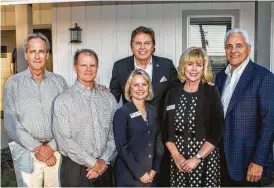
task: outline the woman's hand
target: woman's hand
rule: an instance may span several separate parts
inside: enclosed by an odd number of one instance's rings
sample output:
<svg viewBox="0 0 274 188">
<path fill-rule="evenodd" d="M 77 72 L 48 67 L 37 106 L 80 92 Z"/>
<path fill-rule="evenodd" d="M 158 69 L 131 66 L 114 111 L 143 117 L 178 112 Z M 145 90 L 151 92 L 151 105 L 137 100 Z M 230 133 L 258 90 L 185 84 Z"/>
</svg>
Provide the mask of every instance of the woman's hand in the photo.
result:
<svg viewBox="0 0 274 188">
<path fill-rule="evenodd" d="M 179 170 L 182 172 L 183 172 L 183 168 L 182 170 L 181 165 L 187 160 L 182 156 L 184 155 L 178 154 L 176 155 L 171 156 L 173 157 L 174 162 Z"/>
<path fill-rule="evenodd" d="M 141 182 L 146 184 L 147 183 L 151 183 L 152 182 L 148 173 L 146 172 L 140 179 Z"/>
<path fill-rule="evenodd" d="M 151 182 L 152 182 L 156 174 L 156 171 L 152 170 L 148 173 L 148 174 L 150 178 Z"/>
<path fill-rule="evenodd" d="M 181 170 L 182 168 L 183 172 L 190 173 L 196 168 L 201 161 L 202 160 L 195 157 L 191 157 L 193 158 L 189 158 L 189 159 L 184 161 L 181 165 Z"/>
</svg>

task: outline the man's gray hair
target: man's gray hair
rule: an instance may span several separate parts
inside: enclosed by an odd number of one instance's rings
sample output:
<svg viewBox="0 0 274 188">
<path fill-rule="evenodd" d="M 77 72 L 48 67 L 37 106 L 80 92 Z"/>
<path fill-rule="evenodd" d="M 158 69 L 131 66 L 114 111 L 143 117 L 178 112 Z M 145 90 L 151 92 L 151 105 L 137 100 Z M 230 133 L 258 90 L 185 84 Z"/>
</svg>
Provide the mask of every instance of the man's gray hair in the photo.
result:
<svg viewBox="0 0 274 188">
<path fill-rule="evenodd" d="M 226 33 L 226 35 L 224 41 L 224 45 L 226 45 L 226 43 L 230 35 L 235 34 L 239 34 L 243 36 L 245 40 L 245 42 L 249 45 L 251 45 L 248 35 L 248 32 L 244 29 L 239 28 L 235 28 L 230 30 Z"/>
<path fill-rule="evenodd" d="M 29 34 L 27 38 L 25 39 L 23 47 L 25 52 L 27 52 L 28 48 L 29 48 L 29 44 L 28 43 L 31 39 L 38 38 L 44 41 L 45 41 L 47 50 L 48 53 L 50 50 L 50 43 L 47 37 L 41 33 L 31 33 L 33 34 Z"/>
</svg>

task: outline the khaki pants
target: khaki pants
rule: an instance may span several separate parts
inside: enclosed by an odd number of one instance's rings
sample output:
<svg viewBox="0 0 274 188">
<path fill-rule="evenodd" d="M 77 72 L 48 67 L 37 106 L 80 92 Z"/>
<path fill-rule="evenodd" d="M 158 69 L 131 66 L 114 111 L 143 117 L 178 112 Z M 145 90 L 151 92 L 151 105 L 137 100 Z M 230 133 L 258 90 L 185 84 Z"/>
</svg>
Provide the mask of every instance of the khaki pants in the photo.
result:
<svg viewBox="0 0 274 188">
<path fill-rule="evenodd" d="M 56 164 L 55 165 L 50 167 L 45 163 L 40 161 L 35 158 L 32 152 L 30 152 L 15 142 L 10 142 L 9 145 L 12 155 L 15 173 L 16 175 L 17 183 L 18 187 L 60 187 L 59 174 L 59 172 L 61 156 L 59 152 L 55 151 L 54 154 L 57 160 Z"/>
</svg>

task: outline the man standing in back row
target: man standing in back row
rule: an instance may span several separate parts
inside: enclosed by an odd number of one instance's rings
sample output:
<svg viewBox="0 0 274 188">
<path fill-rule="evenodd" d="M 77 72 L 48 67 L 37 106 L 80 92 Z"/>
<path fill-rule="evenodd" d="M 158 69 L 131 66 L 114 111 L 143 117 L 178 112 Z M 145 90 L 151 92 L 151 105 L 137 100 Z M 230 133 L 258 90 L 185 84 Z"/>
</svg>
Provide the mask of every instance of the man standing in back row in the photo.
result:
<svg viewBox="0 0 274 188">
<path fill-rule="evenodd" d="M 162 116 L 165 98 L 167 92 L 170 87 L 174 84 L 181 83 L 177 77 L 177 72 L 171 60 L 166 58 L 155 56 L 153 54 L 155 50 L 155 35 L 153 29 L 141 26 L 132 31 L 130 44 L 133 55 L 120 60 L 115 63 L 112 72 L 112 77 L 110 83 L 110 91 L 115 97 L 118 103 L 122 95 L 123 104 L 127 102 L 125 98 L 125 86 L 127 79 L 131 72 L 135 69 L 142 69 L 146 71 L 152 80 L 152 84 L 154 95 L 153 99 L 147 102 L 151 104 L 156 107 L 158 113 L 158 117 Z M 156 177 L 158 186 L 169 186 L 169 164 L 168 153 L 166 149 L 163 159 L 160 172 L 160 176 Z"/>
<path fill-rule="evenodd" d="M 245 187 L 260 186 L 262 176 L 271 174 L 273 163 L 272 149 L 274 124 L 274 76 L 270 71 L 255 63 L 250 60 L 249 55 L 251 51 L 251 45 L 246 31 L 242 29 L 236 28 L 231 30 L 226 34 L 225 43 L 225 50 L 227 59 L 229 64 L 225 70 L 217 74 L 216 79 L 216 84 L 221 94 L 225 117 L 225 122 L 223 140 L 223 144 L 224 156 L 221 156 L 223 166 L 221 171 L 223 179 L 223 186 L 230 187 Z"/>
</svg>

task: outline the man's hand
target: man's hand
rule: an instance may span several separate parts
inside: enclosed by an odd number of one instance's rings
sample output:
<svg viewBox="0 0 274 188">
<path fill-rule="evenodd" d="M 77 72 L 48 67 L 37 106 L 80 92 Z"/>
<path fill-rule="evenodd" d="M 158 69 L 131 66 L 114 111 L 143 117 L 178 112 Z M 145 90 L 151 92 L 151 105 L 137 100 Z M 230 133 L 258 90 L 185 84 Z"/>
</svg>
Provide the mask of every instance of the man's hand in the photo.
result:
<svg viewBox="0 0 274 188">
<path fill-rule="evenodd" d="M 49 166 L 54 166 L 55 165 L 57 160 L 55 156 L 53 154 L 47 161 L 46 159 L 46 164 Z"/>
<path fill-rule="evenodd" d="M 151 182 L 152 182 L 156 174 L 156 171 L 152 170 L 148 173 L 148 174 L 150 178 Z"/>
<path fill-rule="evenodd" d="M 189 173 L 193 171 L 198 165 L 201 161 L 201 160 L 195 157 L 191 157 L 193 158 L 188 159 L 184 162 L 183 163 L 182 165 L 181 163 L 181 167 L 183 171 L 184 172 Z"/>
<path fill-rule="evenodd" d="M 140 179 L 141 182 L 146 184 L 152 182 L 148 173 L 146 172 Z"/>
<path fill-rule="evenodd" d="M 100 90 L 103 91 L 108 90 L 108 88 L 104 85 L 102 85 L 98 84 Z"/>
<path fill-rule="evenodd" d="M 93 168 L 89 168 L 85 170 L 88 171 L 86 177 L 89 179 L 97 178 L 99 175 L 98 173 L 93 170 Z"/>
<path fill-rule="evenodd" d="M 105 170 L 107 167 L 107 163 L 102 159 L 97 159 L 97 160 L 94 166 L 92 167 L 93 171 L 95 171 L 97 174 L 102 175 L 102 174 Z"/>
<path fill-rule="evenodd" d="M 37 160 L 44 162 L 45 162 L 53 155 L 54 151 L 49 145 L 42 145 L 37 147 L 32 151 L 35 152 L 35 156 Z"/>
<path fill-rule="evenodd" d="M 260 180 L 262 176 L 263 171 L 263 167 L 252 162 L 251 163 L 249 166 L 246 179 L 248 180 L 246 181 L 252 182 L 256 182 Z"/>
</svg>

